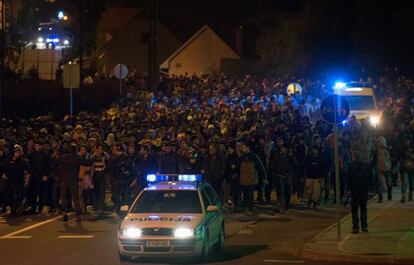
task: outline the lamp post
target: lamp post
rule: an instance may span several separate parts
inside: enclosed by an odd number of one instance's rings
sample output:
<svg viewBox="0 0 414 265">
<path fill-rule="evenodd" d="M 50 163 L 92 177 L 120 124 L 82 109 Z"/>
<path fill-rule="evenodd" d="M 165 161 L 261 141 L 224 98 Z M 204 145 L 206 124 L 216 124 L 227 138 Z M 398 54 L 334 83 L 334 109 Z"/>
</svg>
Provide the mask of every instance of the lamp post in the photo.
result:
<svg viewBox="0 0 414 265">
<path fill-rule="evenodd" d="M 5 7 L 5 0 L 0 0 L 1 2 L 1 6 L 0 4 L 1 10 L 1 19 L 0 24 L 1 22 L 1 29 L 0 27 L 1 33 L 1 38 L 0 42 L 1 48 L 1 53 L 0 80 L 0 116 L 1 118 L 3 114 L 2 110 L 4 106 L 3 105 L 3 100 L 2 93 L 4 92 L 5 78 L 5 39 L 6 21 L 5 14 L 6 16 Z"/>
</svg>

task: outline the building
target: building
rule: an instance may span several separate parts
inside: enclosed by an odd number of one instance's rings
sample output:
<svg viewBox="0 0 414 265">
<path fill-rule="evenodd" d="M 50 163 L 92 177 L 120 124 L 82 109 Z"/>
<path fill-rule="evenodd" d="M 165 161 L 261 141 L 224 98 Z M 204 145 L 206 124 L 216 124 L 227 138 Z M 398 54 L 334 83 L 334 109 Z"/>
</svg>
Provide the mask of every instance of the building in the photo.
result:
<svg viewBox="0 0 414 265">
<path fill-rule="evenodd" d="M 20 58 L 20 63 L 23 74 L 27 76 L 34 71 L 38 74 L 39 79 L 48 80 L 56 80 L 56 73 L 59 68 L 59 65 L 62 59 L 62 51 L 53 49 L 27 49 L 27 48 L 22 51 Z"/>
<path fill-rule="evenodd" d="M 143 14 L 141 10 L 137 9 L 123 8 L 109 8 L 104 14 L 98 29 L 98 57 L 98 71 L 106 74 L 111 73 L 114 67 L 118 64 L 123 64 L 128 66 L 132 70 L 142 73 L 148 73 L 149 51 L 149 21 Z M 160 22 L 158 22 L 158 56 L 160 61 L 163 61 L 175 51 L 181 44 L 180 40 L 166 27 Z"/>
<path fill-rule="evenodd" d="M 219 72 L 223 70 L 223 61 L 227 59 L 230 60 L 241 60 L 240 56 L 226 43 L 208 26 L 204 26 L 198 31 L 180 47 L 165 60 L 161 63 L 161 71 L 173 75 L 195 74 L 198 75 L 208 73 Z"/>
</svg>

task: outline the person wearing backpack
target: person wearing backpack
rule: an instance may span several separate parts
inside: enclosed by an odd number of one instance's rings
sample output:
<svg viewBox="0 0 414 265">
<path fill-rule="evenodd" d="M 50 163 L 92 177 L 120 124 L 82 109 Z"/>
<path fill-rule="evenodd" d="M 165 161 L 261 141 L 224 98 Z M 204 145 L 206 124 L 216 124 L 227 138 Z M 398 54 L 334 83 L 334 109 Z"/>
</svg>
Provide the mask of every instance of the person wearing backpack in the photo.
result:
<svg viewBox="0 0 414 265">
<path fill-rule="evenodd" d="M 377 174 L 377 179 L 378 183 L 377 187 L 378 199 L 378 203 L 382 203 L 384 190 L 386 190 L 388 200 L 391 201 L 392 199 L 392 189 L 393 183 L 391 173 L 392 164 L 390 152 L 387 145 L 386 139 L 382 136 L 377 138 L 375 154 L 375 166 Z"/>
</svg>

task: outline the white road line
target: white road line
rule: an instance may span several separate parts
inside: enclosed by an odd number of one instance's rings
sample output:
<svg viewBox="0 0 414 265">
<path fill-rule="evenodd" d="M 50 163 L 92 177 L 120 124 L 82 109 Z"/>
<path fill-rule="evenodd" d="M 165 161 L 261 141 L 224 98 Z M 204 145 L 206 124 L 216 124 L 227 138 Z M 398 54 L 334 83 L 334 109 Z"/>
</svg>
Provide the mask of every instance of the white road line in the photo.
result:
<svg viewBox="0 0 414 265">
<path fill-rule="evenodd" d="M 302 261 L 298 260 L 300 261 L 288 260 L 264 260 L 264 262 L 273 263 L 305 263 L 305 261 Z"/>
<path fill-rule="evenodd" d="M 36 228 L 47 224 L 55 221 L 62 217 L 62 215 L 60 215 L 53 218 L 40 222 L 35 224 L 18 230 L 0 237 L 0 239 L 8 238 L 13 237 L 19 234 Z"/>
<path fill-rule="evenodd" d="M 11 236 L 7 237 L 0 237 L 0 239 L 29 239 L 33 237 L 31 236 Z"/>
<path fill-rule="evenodd" d="M 94 235 L 62 235 L 57 237 L 60 239 L 89 239 L 94 238 Z"/>
</svg>

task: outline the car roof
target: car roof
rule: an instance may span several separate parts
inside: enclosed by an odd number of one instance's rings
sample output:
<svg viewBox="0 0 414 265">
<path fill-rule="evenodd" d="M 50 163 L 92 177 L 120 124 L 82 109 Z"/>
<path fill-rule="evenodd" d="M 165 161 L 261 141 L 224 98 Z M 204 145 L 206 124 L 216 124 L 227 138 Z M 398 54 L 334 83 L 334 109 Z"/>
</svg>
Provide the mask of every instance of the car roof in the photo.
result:
<svg viewBox="0 0 414 265">
<path fill-rule="evenodd" d="M 192 190 L 196 191 L 200 187 L 199 182 L 185 182 L 173 181 L 169 181 L 167 182 L 159 182 L 155 184 L 148 186 L 145 190 L 153 191 L 154 190 Z"/>
</svg>

